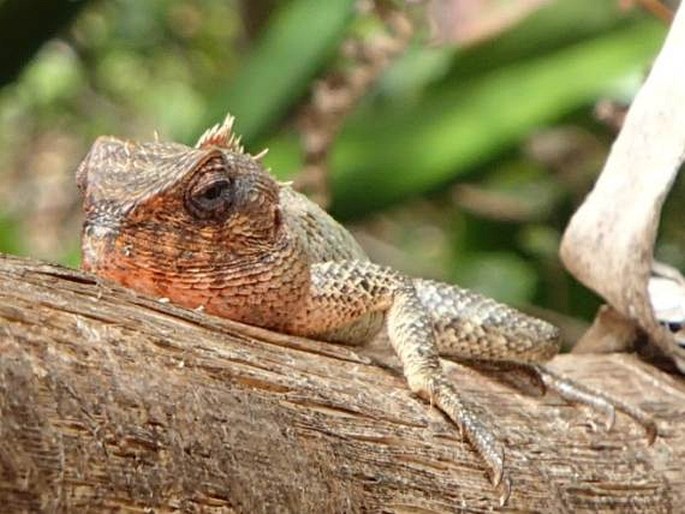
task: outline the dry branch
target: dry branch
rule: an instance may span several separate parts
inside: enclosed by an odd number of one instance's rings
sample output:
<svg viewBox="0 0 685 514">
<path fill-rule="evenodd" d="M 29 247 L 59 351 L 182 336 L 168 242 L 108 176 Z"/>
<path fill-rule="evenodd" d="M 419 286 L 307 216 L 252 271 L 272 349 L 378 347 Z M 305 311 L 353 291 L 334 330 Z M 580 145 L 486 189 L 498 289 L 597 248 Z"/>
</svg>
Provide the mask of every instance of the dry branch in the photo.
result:
<svg viewBox="0 0 685 514">
<path fill-rule="evenodd" d="M 0 257 L 0 497 L 5 511 L 100 511 L 120 508 L 228 512 L 420 512 L 481 511 L 495 507 L 497 499 L 476 456 L 442 415 L 410 395 L 396 370 L 374 364 L 370 358 L 343 347 L 293 338 L 175 308 L 107 285 L 77 271 L 16 258 Z M 598 418 L 551 395 L 541 398 L 515 393 L 511 387 L 475 372 L 452 376 L 464 394 L 483 409 L 499 436 L 509 447 L 506 461 L 515 487 L 508 508 L 549 512 L 610 509 L 664 512 L 685 504 L 685 389 L 682 382 L 626 355 L 598 356 L 564 356 L 555 360 L 552 367 L 639 405 L 658 416 L 662 436 L 652 448 L 646 446 L 642 430 L 621 416 L 615 430 L 606 434 Z"/>
<path fill-rule="evenodd" d="M 685 4 L 681 4 L 667 37 L 646 81 L 638 93 L 626 116 L 623 126 L 594 188 L 571 219 L 562 239 L 560 254 L 567 269 L 582 283 L 596 292 L 627 320 L 640 326 L 650 337 L 651 341 L 685 373 L 685 349 L 679 346 L 670 331 L 657 321 L 648 289 L 653 260 L 653 250 L 663 203 L 685 158 L 685 68 L 682 63 L 685 52 Z M 676 297 L 672 303 L 682 304 L 685 300 Z"/>
</svg>

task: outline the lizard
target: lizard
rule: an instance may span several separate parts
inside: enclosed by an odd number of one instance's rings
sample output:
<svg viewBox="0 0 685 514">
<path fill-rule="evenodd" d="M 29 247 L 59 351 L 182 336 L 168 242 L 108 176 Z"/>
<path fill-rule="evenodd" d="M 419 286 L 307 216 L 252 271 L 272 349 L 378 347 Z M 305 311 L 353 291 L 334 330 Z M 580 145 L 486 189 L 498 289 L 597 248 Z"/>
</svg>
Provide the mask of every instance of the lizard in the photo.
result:
<svg viewBox="0 0 685 514">
<path fill-rule="evenodd" d="M 234 119 L 231 115 L 203 133 L 194 147 L 172 142 L 137 142 L 109 136 L 98 137 L 76 170 L 76 182 L 83 197 L 82 268 L 144 294 L 165 298 L 180 306 L 285 333 L 351 345 L 364 344 L 383 331 L 400 360 L 409 390 L 442 411 L 455 425 L 483 461 L 493 486 L 501 490 L 500 503 L 504 505 L 512 489 L 504 464 L 505 448 L 446 377 L 441 358 L 501 366 L 530 374 L 546 390 L 551 389 L 567 400 L 588 405 L 606 415 L 609 429 L 618 410 L 644 426 L 650 445 L 657 436 L 656 424 L 645 411 L 553 373 L 543 365 L 560 351 L 559 328 L 467 289 L 435 281 L 409 277 L 393 269 L 371 262 L 352 235 L 314 202 L 272 176 L 262 163 L 264 152 L 253 155 L 245 150 L 233 129 Z"/>
</svg>

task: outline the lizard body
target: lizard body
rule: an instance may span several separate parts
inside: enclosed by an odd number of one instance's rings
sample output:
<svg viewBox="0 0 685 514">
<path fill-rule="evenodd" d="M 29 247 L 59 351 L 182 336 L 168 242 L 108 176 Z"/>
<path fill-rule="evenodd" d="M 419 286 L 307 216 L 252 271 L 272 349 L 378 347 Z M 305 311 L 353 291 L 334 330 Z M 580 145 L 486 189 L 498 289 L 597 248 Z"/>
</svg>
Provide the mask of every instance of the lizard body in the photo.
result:
<svg viewBox="0 0 685 514">
<path fill-rule="evenodd" d="M 655 424 L 643 411 L 551 373 L 539 364 L 553 357 L 559 350 L 558 328 L 471 291 L 443 283 L 407 277 L 394 270 L 371 262 L 351 235 L 318 206 L 285 184 L 279 184 L 261 164 L 260 157 L 245 152 L 232 130 L 233 119 L 229 116 L 224 123 L 207 130 L 194 149 L 177 143 L 140 143 L 109 137 L 99 137 L 77 170 L 77 182 L 84 197 L 85 218 L 82 236 L 82 264 L 85 269 L 144 293 L 167 298 L 173 303 L 190 308 L 202 307 L 208 313 L 292 334 L 347 344 L 363 344 L 384 329 L 401 362 L 410 390 L 444 411 L 484 460 L 494 485 L 502 487 L 503 502 L 509 494 L 509 480 L 504 471 L 504 450 L 490 429 L 471 413 L 470 408 L 444 374 L 439 355 L 456 360 L 493 362 L 528 372 L 567 399 L 588 404 L 613 418 L 615 409 L 623 411 L 645 426 L 652 441 L 656 434 Z"/>
</svg>

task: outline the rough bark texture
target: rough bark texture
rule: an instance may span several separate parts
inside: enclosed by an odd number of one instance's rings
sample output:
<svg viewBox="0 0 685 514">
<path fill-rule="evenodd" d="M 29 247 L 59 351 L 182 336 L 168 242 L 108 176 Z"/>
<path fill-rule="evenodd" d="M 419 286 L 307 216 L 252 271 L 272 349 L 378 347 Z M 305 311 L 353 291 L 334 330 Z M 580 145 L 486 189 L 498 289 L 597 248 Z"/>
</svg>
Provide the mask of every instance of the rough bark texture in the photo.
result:
<svg viewBox="0 0 685 514">
<path fill-rule="evenodd" d="M 167 509 L 213 512 L 424 512 L 483 511 L 497 507 L 497 498 L 475 453 L 459 439 L 457 430 L 440 414 L 412 396 L 394 367 L 375 364 L 379 353 L 363 355 L 348 348 L 285 336 L 187 311 L 135 295 L 76 271 L 17 258 L 0 257 L 0 496 L 6 512 Z M 514 485 L 507 509 L 552 512 L 615 510 L 667 512 L 685 504 L 685 388 L 682 381 L 625 355 L 565 355 L 554 360 L 551 367 L 643 407 L 657 416 L 661 435 L 653 447 L 647 447 L 641 429 L 623 417 L 608 434 L 595 414 L 568 405 L 555 396 L 534 397 L 475 371 L 452 378 L 508 444 L 507 463 Z"/>
</svg>

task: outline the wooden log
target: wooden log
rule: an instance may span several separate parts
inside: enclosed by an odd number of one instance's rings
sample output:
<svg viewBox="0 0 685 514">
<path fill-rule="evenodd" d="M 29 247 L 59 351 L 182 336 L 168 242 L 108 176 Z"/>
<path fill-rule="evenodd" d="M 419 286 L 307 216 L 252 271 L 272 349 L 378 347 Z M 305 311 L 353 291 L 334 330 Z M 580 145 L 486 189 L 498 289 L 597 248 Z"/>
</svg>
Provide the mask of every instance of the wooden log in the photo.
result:
<svg viewBox="0 0 685 514">
<path fill-rule="evenodd" d="M 0 257 L 0 497 L 3 511 L 167 511 L 175 509 L 208 512 L 435 512 L 480 511 L 497 508 L 498 495 L 486 478 L 481 461 L 441 413 L 418 400 L 407 389 L 393 359 L 379 367 L 376 354 L 278 334 L 181 309 L 99 282 L 92 276 L 66 268 L 13 257 Z M 570 512 L 601 510 L 668 512 L 685 506 L 685 388 L 682 381 L 627 355 L 564 355 L 553 360 L 550 367 L 640 406 L 657 416 L 661 436 L 650 448 L 640 427 L 621 415 L 614 430 L 606 433 L 597 414 L 568 404 L 556 396 L 531 396 L 477 371 L 459 372 L 448 364 L 453 380 L 508 446 L 506 464 L 514 486 L 507 508 L 519 511 Z"/>
</svg>

